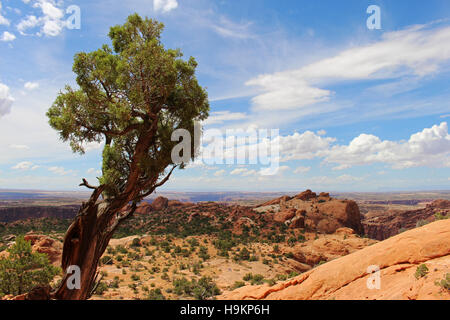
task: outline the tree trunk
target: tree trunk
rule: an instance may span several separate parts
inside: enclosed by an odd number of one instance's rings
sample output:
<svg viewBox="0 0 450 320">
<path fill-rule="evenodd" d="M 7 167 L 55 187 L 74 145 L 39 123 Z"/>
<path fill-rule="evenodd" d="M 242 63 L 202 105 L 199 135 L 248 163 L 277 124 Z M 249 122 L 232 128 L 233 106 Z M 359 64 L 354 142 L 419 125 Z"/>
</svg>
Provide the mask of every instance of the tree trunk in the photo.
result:
<svg viewBox="0 0 450 320">
<path fill-rule="evenodd" d="M 62 261 L 62 269 L 65 274 L 58 289 L 52 294 L 52 298 L 60 300 L 85 300 L 90 298 L 96 279 L 98 262 L 106 249 L 111 238 L 120 221 L 126 216 L 130 215 L 134 210 L 125 215 L 120 216 L 119 212 L 121 212 L 126 205 L 123 201 L 111 203 L 105 201 L 95 202 L 96 198 L 95 194 L 96 190 L 88 203 L 84 203 L 75 219 L 69 228 L 65 236 L 63 248 Z M 72 289 L 67 286 L 68 281 L 72 274 L 67 274 L 67 268 L 71 266 L 78 266 L 81 272 L 80 277 L 81 289 Z"/>
</svg>

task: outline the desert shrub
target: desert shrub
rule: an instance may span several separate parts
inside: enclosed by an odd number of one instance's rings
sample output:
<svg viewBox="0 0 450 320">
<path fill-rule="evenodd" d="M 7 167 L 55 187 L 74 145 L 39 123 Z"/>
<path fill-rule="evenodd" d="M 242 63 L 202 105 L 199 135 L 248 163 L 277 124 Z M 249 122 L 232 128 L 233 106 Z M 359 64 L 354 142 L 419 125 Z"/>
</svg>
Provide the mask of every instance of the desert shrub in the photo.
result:
<svg viewBox="0 0 450 320">
<path fill-rule="evenodd" d="M 161 290 L 162 289 L 157 288 L 150 290 L 150 291 L 147 297 L 148 300 L 166 300 L 166 299 Z"/>
<path fill-rule="evenodd" d="M 423 277 L 427 275 L 429 271 L 428 268 L 425 264 L 422 264 L 418 266 L 415 273 L 415 278 L 418 279 Z"/>
<path fill-rule="evenodd" d="M 140 277 L 136 274 L 132 274 L 131 276 L 131 280 L 134 281 L 139 281 L 140 279 Z"/>
<path fill-rule="evenodd" d="M 241 281 L 236 281 L 233 285 L 231 289 L 234 290 L 241 287 L 245 286 L 245 282 Z"/>
<path fill-rule="evenodd" d="M 126 254 L 128 253 L 128 251 L 124 246 L 120 245 L 119 245 L 116 247 L 116 251 L 117 253 Z"/>
<path fill-rule="evenodd" d="M 185 295 L 193 297 L 198 300 L 204 300 L 215 296 L 220 294 L 220 290 L 210 277 L 203 277 L 197 281 L 194 279 L 191 281 L 187 280 L 186 278 L 176 279 L 173 282 L 174 288 L 173 290 L 175 294 L 180 295 L 186 294 Z"/>
<path fill-rule="evenodd" d="M 450 273 L 446 273 L 445 277 L 439 281 L 435 281 L 435 284 L 445 290 L 450 291 Z"/>
<path fill-rule="evenodd" d="M 284 254 L 285 257 L 289 259 L 293 259 L 294 258 L 294 254 L 292 252 L 288 252 Z"/>
<path fill-rule="evenodd" d="M 134 247 L 141 247 L 141 243 L 139 238 L 134 238 L 132 241 L 131 246 Z"/>
<path fill-rule="evenodd" d="M 188 239 L 187 241 L 191 247 L 195 247 L 199 246 L 199 243 L 197 239 L 195 238 L 190 238 L 192 239 Z"/>
<path fill-rule="evenodd" d="M 247 262 L 250 258 L 250 252 L 245 246 L 243 249 L 239 251 L 239 253 L 236 257 L 237 260 L 247 260 Z"/>
<path fill-rule="evenodd" d="M 162 280 L 169 281 L 170 280 L 168 274 L 167 273 L 163 273 L 161 277 Z"/>
<path fill-rule="evenodd" d="M 100 259 L 100 264 L 105 265 L 111 265 L 113 264 L 113 260 L 111 256 L 106 255 L 104 256 Z"/>
<path fill-rule="evenodd" d="M 209 298 L 213 298 L 215 296 L 220 294 L 220 290 L 210 277 L 202 277 L 196 284 L 194 278 L 193 282 L 194 286 L 193 293 L 194 298 L 198 300 L 205 300 Z"/>
<path fill-rule="evenodd" d="M 248 274 L 244 275 L 243 280 L 246 281 L 250 281 L 253 277 L 252 273 L 246 273 Z"/>
<path fill-rule="evenodd" d="M 209 258 L 210 260 L 210 254 L 209 256 L 208 251 L 206 247 L 202 246 L 200 246 L 199 253 L 199 257 L 204 261 L 208 260 Z"/>
<path fill-rule="evenodd" d="M 18 236 L 14 245 L 7 249 L 9 257 L 0 259 L 0 296 L 9 294 L 18 295 L 28 292 L 35 286 L 47 286 L 51 281 L 61 270 L 51 265 L 46 255 L 39 253 L 33 253 L 31 247 L 31 243 L 25 240 L 23 236 Z"/>
<path fill-rule="evenodd" d="M 109 287 L 112 288 L 119 288 L 119 284 L 120 282 L 119 277 L 115 276 L 117 277 L 114 277 L 114 280 L 110 282 Z"/>
<path fill-rule="evenodd" d="M 104 295 L 102 294 L 108 290 L 108 285 L 104 282 L 99 282 L 94 292 L 95 295 Z"/>
<path fill-rule="evenodd" d="M 272 286 L 276 284 L 276 280 L 274 279 L 268 279 L 264 281 L 270 286 Z"/>
<path fill-rule="evenodd" d="M 264 281 L 264 276 L 259 274 L 255 274 L 257 275 L 253 275 L 252 279 L 250 281 L 251 284 L 254 285 L 259 285 L 263 283 Z"/>
<path fill-rule="evenodd" d="M 435 212 L 435 219 L 438 220 L 445 220 L 450 218 L 450 215 L 446 214 L 448 215 L 446 215 L 441 212 L 437 212 L 436 214 Z"/>
<path fill-rule="evenodd" d="M 418 228 L 428 224 L 429 222 L 423 219 L 421 219 L 417 221 L 416 224 L 416 228 Z"/>
</svg>

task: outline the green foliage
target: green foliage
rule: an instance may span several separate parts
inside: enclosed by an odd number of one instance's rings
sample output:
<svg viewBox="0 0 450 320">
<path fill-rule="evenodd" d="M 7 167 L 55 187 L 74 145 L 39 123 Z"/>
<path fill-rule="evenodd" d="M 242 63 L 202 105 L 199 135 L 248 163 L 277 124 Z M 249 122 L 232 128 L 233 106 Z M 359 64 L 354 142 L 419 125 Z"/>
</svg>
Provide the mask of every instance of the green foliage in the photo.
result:
<svg viewBox="0 0 450 320">
<path fill-rule="evenodd" d="M 37 253 L 33 253 L 31 249 L 31 243 L 24 240 L 24 236 L 18 236 L 15 243 L 8 249 L 9 257 L 0 259 L 0 296 L 9 294 L 18 295 L 28 292 L 35 286 L 43 286 L 48 285 L 51 281 L 60 271 L 59 269 L 50 264 L 48 258 L 45 254 Z"/>
<path fill-rule="evenodd" d="M 111 265 L 113 264 L 113 260 L 111 256 L 106 255 L 104 256 L 100 259 L 100 263 L 103 265 Z"/>
<path fill-rule="evenodd" d="M 446 273 L 446 274 L 443 279 L 442 279 L 439 281 L 435 281 L 435 285 L 439 286 L 443 289 L 449 291 L 450 291 L 450 273 Z"/>
<path fill-rule="evenodd" d="M 234 290 L 241 287 L 245 286 L 245 282 L 241 281 L 236 281 L 233 285 L 231 289 Z"/>
<path fill-rule="evenodd" d="M 236 260 L 248 260 L 246 261 L 250 260 L 250 252 L 245 246 L 238 254 L 236 258 L 238 259 Z"/>
<path fill-rule="evenodd" d="M 215 296 L 220 294 L 220 290 L 210 277 L 203 277 L 197 281 L 197 280 L 193 279 L 192 281 L 187 280 L 186 278 L 176 279 L 173 281 L 174 289 L 174 293 L 178 295 L 185 295 L 193 297 L 198 300 L 204 300 Z"/>
<path fill-rule="evenodd" d="M 450 219 L 450 215 L 448 214 L 446 215 L 441 212 L 437 212 L 436 214 L 435 212 L 435 217 L 436 221 Z"/>
<path fill-rule="evenodd" d="M 100 282 L 96 288 L 94 292 L 95 295 L 103 295 L 103 293 L 107 291 L 109 289 L 107 284 L 104 282 Z"/>
<path fill-rule="evenodd" d="M 419 220 L 416 222 L 416 228 L 418 228 L 428 224 L 429 222 L 423 219 Z"/>
<path fill-rule="evenodd" d="M 162 289 L 157 288 L 155 289 L 150 290 L 148 296 L 147 295 L 147 300 L 166 300 L 166 299 L 161 290 Z"/>
<path fill-rule="evenodd" d="M 294 257 L 294 256 L 293 252 L 288 252 L 284 254 L 286 258 L 291 259 L 295 258 Z"/>
<path fill-rule="evenodd" d="M 131 247 L 141 247 L 141 243 L 139 238 L 135 238 L 132 240 Z"/>
<path fill-rule="evenodd" d="M 254 285 L 261 285 L 264 281 L 264 276 L 259 274 L 255 274 L 257 275 L 253 275 L 251 280 L 250 281 L 251 284 Z"/>
<path fill-rule="evenodd" d="M 112 27 L 109 34 L 113 46 L 104 45 L 96 51 L 76 53 L 74 60 L 73 70 L 76 75 L 77 88 L 67 87 L 60 93 L 47 113 L 50 126 L 56 130 L 63 141 L 69 142 L 73 151 L 83 154 L 87 143 L 104 141 L 102 175 L 98 180 L 105 188 L 104 193 L 110 197 L 116 197 L 125 191 L 125 186 L 133 175 L 136 195 L 135 199 L 139 200 L 155 186 L 157 180 L 167 167 L 172 164 L 171 151 L 178 141 L 171 141 L 171 135 L 177 129 L 185 129 L 194 137 L 194 121 L 207 119 L 209 106 L 206 90 L 199 85 L 195 73 L 198 64 L 193 57 L 185 61 L 180 50 L 165 49 L 161 41 L 163 24 L 148 18 L 143 19 L 137 14 L 129 16 L 125 24 Z M 191 157 L 196 156 L 192 145 Z M 134 154 L 137 149 L 140 153 Z"/>
<path fill-rule="evenodd" d="M 422 264 L 418 266 L 415 273 L 415 278 L 418 279 L 423 277 L 427 275 L 429 271 L 428 267 L 424 264 Z"/>
</svg>

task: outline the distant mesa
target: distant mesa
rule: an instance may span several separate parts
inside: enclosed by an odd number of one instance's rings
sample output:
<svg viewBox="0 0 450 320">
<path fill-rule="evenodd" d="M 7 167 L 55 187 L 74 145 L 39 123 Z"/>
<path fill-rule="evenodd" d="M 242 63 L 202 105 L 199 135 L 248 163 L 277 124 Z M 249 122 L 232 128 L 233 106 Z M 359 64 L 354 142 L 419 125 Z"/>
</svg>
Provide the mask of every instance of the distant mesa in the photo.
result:
<svg viewBox="0 0 450 320">
<path fill-rule="evenodd" d="M 365 234 L 374 239 L 383 240 L 398 234 L 401 230 L 405 230 L 415 228 L 419 222 L 426 223 L 435 221 L 435 216 L 438 212 L 443 215 L 450 215 L 450 200 L 435 200 L 422 209 L 403 211 L 405 210 L 390 210 L 379 212 L 370 212 L 366 214 L 362 222 Z"/>
</svg>

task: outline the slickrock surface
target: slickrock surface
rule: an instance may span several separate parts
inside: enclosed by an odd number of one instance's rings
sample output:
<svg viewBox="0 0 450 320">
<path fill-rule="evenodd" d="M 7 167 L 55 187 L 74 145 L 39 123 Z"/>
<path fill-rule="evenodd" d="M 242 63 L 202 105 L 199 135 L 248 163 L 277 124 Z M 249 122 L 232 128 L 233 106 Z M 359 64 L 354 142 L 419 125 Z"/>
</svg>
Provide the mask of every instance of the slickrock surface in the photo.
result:
<svg viewBox="0 0 450 320">
<path fill-rule="evenodd" d="M 449 292 L 436 285 L 435 281 L 443 279 L 446 273 L 450 272 L 450 220 L 443 220 L 431 223 L 422 227 L 408 231 L 343 257 L 317 267 L 290 280 L 271 287 L 267 285 L 259 286 L 247 286 L 230 292 L 226 292 L 217 298 L 227 300 L 261 299 L 280 300 L 339 299 L 439 299 L 450 300 Z M 367 286 L 368 278 L 374 276 L 367 273 L 367 267 L 377 265 L 381 270 L 381 288 L 370 290 Z M 419 264 L 426 264 L 429 270 L 429 274 L 417 280 L 414 275 Z"/>
</svg>

